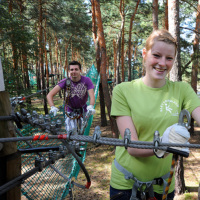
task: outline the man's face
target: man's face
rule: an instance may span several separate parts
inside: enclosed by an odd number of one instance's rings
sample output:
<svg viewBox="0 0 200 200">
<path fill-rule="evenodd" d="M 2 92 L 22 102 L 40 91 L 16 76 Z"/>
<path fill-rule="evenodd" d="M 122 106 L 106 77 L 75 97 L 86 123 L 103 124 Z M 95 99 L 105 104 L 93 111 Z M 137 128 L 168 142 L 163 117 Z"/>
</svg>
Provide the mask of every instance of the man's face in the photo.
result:
<svg viewBox="0 0 200 200">
<path fill-rule="evenodd" d="M 81 70 L 80 70 L 78 65 L 70 65 L 70 70 L 69 71 L 72 81 L 76 82 L 80 80 L 81 77 L 80 72 L 81 74 Z"/>
</svg>

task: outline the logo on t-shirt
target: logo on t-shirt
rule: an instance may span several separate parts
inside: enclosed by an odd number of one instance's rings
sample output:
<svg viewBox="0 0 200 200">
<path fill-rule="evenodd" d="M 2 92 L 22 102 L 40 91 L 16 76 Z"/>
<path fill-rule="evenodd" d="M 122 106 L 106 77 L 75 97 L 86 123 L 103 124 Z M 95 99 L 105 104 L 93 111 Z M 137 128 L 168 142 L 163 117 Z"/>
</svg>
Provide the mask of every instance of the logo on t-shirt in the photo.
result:
<svg viewBox="0 0 200 200">
<path fill-rule="evenodd" d="M 177 116 L 179 115 L 178 111 L 179 105 L 177 101 L 173 100 L 166 100 L 161 104 L 160 108 L 160 112 L 164 112 L 166 114 L 164 115 L 169 114 L 172 116 Z"/>
<path fill-rule="evenodd" d="M 76 85 L 77 86 L 72 85 L 71 90 L 71 98 L 75 97 L 76 96 L 81 99 L 83 99 L 86 94 L 87 90 L 87 86 L 83 83 L 80 83 Z"/>
</svg>

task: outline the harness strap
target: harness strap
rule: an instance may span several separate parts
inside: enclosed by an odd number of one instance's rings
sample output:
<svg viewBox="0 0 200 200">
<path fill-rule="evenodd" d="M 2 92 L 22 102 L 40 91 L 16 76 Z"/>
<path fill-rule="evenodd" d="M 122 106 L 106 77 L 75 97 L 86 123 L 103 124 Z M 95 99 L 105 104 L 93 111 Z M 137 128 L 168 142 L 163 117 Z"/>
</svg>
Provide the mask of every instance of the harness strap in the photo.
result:
<svg viewBox="0 0 200 200">
<path fill-rule="evenodd" d="M 124 178 L 127 180 L 131 179 L 135 181 L 132 188 L 132 194 L 130 200 L 135 200 L 137 199 L 136 195 L 138 190 L 143 194 L 146 192 L 150 193 L 149 194 L 149 197 L 152 198 L 154 197 L 153 185 L 162 185 L 163 183 L 163 193 L 164 195 L 165 188 L 167 184 L 168 183 L 164 180 L 168 178 L 170 173 L 169 172 L 161 177 L 159 178 L 157 178 L 151 181 L 144 182 L 140 181 L 130 172 L 123 167 L 114 159 L 114 163 L 116 168 L 122 173 L 124 174 Z M 142 186 L 144 185 L 146 186 L 144 190 L 142 190 Z"/>
<path fill-rule="evenodd" d="M 83 107 L 79 108 L 72 108 L 71 106 L 67 105 L 67 107 L 69 107 L 72 111 L 71 113 L 70 111 L 70 115 L 67 111 L 67 109 L 65 112 L 67 116 L 71 119 L 80 119 L 78 118 L 83 117 L 84 119 L 85 113 L 84 108 Z"/>
</svg>

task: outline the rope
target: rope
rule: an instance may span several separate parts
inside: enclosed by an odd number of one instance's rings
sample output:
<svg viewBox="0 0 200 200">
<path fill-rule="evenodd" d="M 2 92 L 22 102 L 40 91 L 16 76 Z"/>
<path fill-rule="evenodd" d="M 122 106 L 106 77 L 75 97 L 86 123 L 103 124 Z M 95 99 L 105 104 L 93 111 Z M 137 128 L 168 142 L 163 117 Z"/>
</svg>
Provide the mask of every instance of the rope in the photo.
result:
<svg viewBox="0 0 200 200">
<path fill-rule="evenodd" d="M 12 101 L 16 101 L 16 99 L 18 104 L 20 100 L 21 101 L 22 99 L 22 101 L 34 96 L 48 90 L 51 88 L 55 87 L 55 86 L 58 84 L 54 85 L 45 89 L 41 90 L 38 91 L 30 95 L 18 97 L 14 97 L 10 98 L 11 103 Z M 62 81 L 60 81 L 60 83 L 64 81 L 66 81 L 64 80 Z"/>
<path fill-rule="evenodd" d="M 155 147 L 153 142 L 133 141 L 131 141 L 127 144 L 124 143 L 124 140 L 113 138 L 107 138 L 101 137 L 100 139 L 94 140 L 94 137 L 92 136 L 78 135 L 71 135 L 63 134 L 59 133 L 59 135 L 38 135 L 32 136 L 16 137 L 4 138 L 0 138 L 0 142 L 2 143 L 9 142 L 28 141 L 32 140 L 33 141 L 40 141 L 54 139 L 74 140 L 77 141 L 88 142 L 96 144 L 96 143 L 104 145 L 120 146 L 124 146 L 127 145 L 127 147 L 137 148 L 146 149 L 154 149 Z M 156 148 L 163 150 L 167 150 L 167 147 L 183 147 L 196 148 L 200 148 L 200 144 L 189 144 L 169 143 L 162 143 L 160 142 L 159 146 Z"/>
<path fill-rule="evenodd" d="M 167 198 L 168 192 L 170 187 L 174 172 L 176 163 L 177 161 L 178 156 L 175 154 L 173 154 L 172 162 L 171 167 L 170 173 L 167 184 L 165 190 L 165 191 L 163 195 L 162 200 L 166 200 Z"/>
</svg>

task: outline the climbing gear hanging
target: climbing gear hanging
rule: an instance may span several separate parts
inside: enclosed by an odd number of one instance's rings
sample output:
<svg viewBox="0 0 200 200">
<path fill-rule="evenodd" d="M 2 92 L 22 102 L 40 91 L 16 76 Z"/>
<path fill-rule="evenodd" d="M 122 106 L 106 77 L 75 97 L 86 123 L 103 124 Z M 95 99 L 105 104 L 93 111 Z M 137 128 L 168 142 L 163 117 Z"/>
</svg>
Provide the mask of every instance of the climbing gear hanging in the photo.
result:
<svg viewBox="0 0 200 200">
<path fill-rule="evenodd" d="M 162 185 L 164 186 L 163 193 L 164 194 L 165 189 L 167 185 L 167 182 L 164 180 L 168 178 L 170 174 L 169 172 L 161 177 L 157 178 L 156 178 L 153 180 L 145 182 L 139 181 L 134 175 L 119 164 L 115 158 L 114 162 L 115 166 L 120 172 L 124 174 L 124 178 L 127 180 L 131 179 L 135 181 L 132 188 L 132 192 L 130 200 L 134 200 L 139 199 L 135 196 L 137 195 L 137 191 L 140 191 L 142 200 L 145 199 L 146 199 L 146 194 L 148 191 L 149 197 L 150 198 L 155 198 L 154 196 L 153 185 Z M 146 187 L 143 189 L 144 185 Z"/>
</svg>

